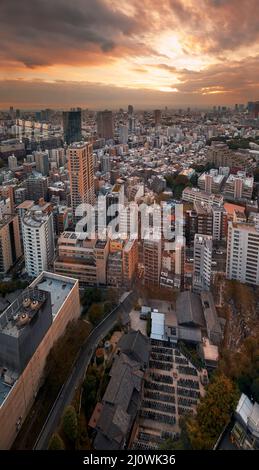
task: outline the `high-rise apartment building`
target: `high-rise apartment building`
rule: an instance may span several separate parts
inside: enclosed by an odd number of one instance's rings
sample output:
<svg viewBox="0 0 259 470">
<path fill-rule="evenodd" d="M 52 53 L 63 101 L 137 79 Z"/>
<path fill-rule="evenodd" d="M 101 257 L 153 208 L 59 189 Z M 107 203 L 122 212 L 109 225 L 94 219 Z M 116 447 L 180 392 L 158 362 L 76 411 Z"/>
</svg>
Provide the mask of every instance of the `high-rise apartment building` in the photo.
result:
<svg viewBox="0 0 259 470">
<path fill-rule="evenodd" d="M 175 268 L 174 269 L 174 285 L 179 288 L 182 289 L 184 288 L 184 272 L 185 250 L 185 238 L 183 237 L 178 237 L 175 243 L 174 264 Z"/>
<path fill-rule="evenodd" d="M 185 227 L 186 239 L 189 244 L 193 243 L 195 234 L 198 233 L 202 235 L 212 235 L 213 231 L 213 214 L 211 206 L 202 202 L 194 201 L 194 209 L 186 211 L 185 220 L 186 222 Z"/>
<path fill-rule="evenodd" d="M 138 261 L 138 243 L 137 239 L 133 239 L 127 241 L 123 249 L 123 281 L 125 286 L 130 287 L 133 281 L 136 272 Z"/>
<path fill-rule="evenodd" d="M 226 239 L 227 235 L 227 213 L 224 207 L 212 206 L 211 206 L 213 218 L 213 228 L 212 230 L 213 240 L 221 241 L 220 240 Z"/>
<path fill-rule="evenodd" d="M 32 175 L 27 178 L 25 182 L 26 194 L 26 199 L 37 201 L 42 198 L 46 201 L 48 194 L 48 178 L 44 176 L 36 176 Z"/>
<path fill-rule="evenodd" d="M 75 217 L 76 208 L 81 204 L 85 203 L 90 204 L 94 204 L 95 199 L 94 188 L 94 165 L 92 144 L 84 142 L 79 143 L 75 143 L 70 146 L 68 150 L 68 165 L 70 181 L 71 199 L 74 220 L 80 219 L 80 217 Z"/>
<path fill-rule="evenodd" d="M 26 271 L 29 276 L 35 277 L 45 270 L 48 269 L 53 261 L 54 255 L 54 236 L 53 217 L 52 213 L 46 213 L 40 210 L 35 211 L 33 210 L 28 210 L 24 215 L 22 222 L 22 230 Z"/>
<path fill-rule="evenodd" d="M 4 214 L 0 219 L 0 274 L 6 274 L 9 270 L 14 264 L 22 255 L 20 239 L 19 224 L 18 215 Z"/>
<path fill-rule="evenodd" d="M 98 137 L 108 140 L 113 138 L 113 118 L 112 111 L 106 110 L 102 111 L 97 112 L 97 131 Z"/>
<path fill-rule="evenodd" d="M 188 202 L 192 202 L 196 201 L 207 204 L 211 205 L 215 205 L 222 206 L 224 201 L 223 195 L 219 194 L 209 194 L 197 188 L 193 188 L 187 187 L 183 190 L 182 195 L 182 200 Z"/>
<path fill-rule="evenodd" d="M 193 276 L 193 290 L 197 292 L 204 290 L 209 290 L 211 284 L 212 262 L 212 236 L 206 235 L 196 234 L 194 240 L 194 253 Z"/>
<path fill-rule="evenodd" d="M 8 165 L 9 169 L 13 171 L 13 170 L 17 169 L 17 159 L 15 155 L 10 155 L 8 158 Z"/>
<path fill-rule="evenodd" d="M 226 277 L 230 279 L 235 279 L 241 282 L 250 284 L 259 285 L 259 231 L 255 224 L 229 222 L 228 229 L 227 252 Z"/>
<path fill-rule="evenodd" d="M 154 285 L 158 286 L 160 281 L 161 262 L 162 248 L 162 243 L 160 230 L 157 234 L 155 229 L 147 229 L 144 235 L 143 246 L 143 252 L 144 274 L 144 281 L 145 285 L 150 286 Z"/>
<path fill-rule="evenodd" d="M 228 145 L 222 142 L 214 141 L 211 146 L 208 150 L 207 155 L 207 161 L 211 163 L 216 167 L 233 167 L 238 168 L 249 171 L 252 169 L 252 161 L 251 157 L 248 153 L 236 152 L 232 151 L 234 150 L 229 149 Z"/>
<path fill-rule="evenodd" d="M 63 124 L 64 142 L 68 144 L 69 145 L 75 142 L 77 142 L 81 140 L 81 112 L 82 111 L 79 110 L 75 111 L 64 111 L 63 114 Z"/>
<path fill-rule="evenodd" d="M 229 175 L 224 189 L 224 193 L 225 197 L 234 201 L 241 199 L 252 199 L 254 179 L 253 177 L 247 177 L 245 172 L 239 172 L 235 175 L 231 174 Z"/>
<path fill-rule="evenodd" d="M 155 126 L 156 126 L 160 125 L 161 121 L 161 110 L 159 109 L 155 109 L 154 112 L 154 116 Z"/>
<path fill-rule="evenodd" d="M 203 173 L 198 179 L 198 187 L 202 190 L 209 194 L 214 193 L 218 193 L 220 192 L 225 179 L 225 175 L 218 174 L 218 170 L 211 170 L 210 173 Z"/>
<path fill-rule="evenodd" d="M 85 287 L 91 285 L 106 285 L 106 268 L 109 251 L 109 242 L 106 240 L 89 240 L 85 234 L 70 232 L 63 232 L 58 239 L 57 254 L 54 264 L 54 270 L 58 273 L 74 277 L 78 279 L 81 287 Z"/>
<path fill-rule="evenodd" d="M 121 144 L 126 144 L 128 141 L 128 126 L 126 125 L 121 125 L 119 129 L 119 140 Z"/>
<path fill-rule="evenodd" d="M 47 152 L 36 151 L 34 155 L 35 156 L 36 170 L 44 176 L 48 176 L 49 172 L 49 157 Z"/>
</svg>

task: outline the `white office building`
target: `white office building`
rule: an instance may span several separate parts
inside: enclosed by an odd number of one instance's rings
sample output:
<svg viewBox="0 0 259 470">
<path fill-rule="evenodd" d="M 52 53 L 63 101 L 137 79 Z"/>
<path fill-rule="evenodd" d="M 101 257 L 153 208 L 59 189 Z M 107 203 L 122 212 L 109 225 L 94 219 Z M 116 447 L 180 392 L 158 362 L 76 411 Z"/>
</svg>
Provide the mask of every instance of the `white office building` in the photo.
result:
<svg viewBox="0 0 259 470">
<path fill-rule="evenodd" d="M 8 166 L 10 170 L 14 170 L 17 169 L 17 157 L 16 159 L 15 155 L 10 155 L 8 158 Z"/>
<path fill-rule="evenodd" d="M 233 279 L 250 284 L 259 285 L 259 231 L 255 224 L 245 223 L 238 223 L 230 222 L 228 228 L 227 262 L 226 267 L 226 275 L 228 279 Z"/>
<path fill-rule="evenodd" d="M 22 220 L 22 230 L 26 271 L 29 276 L 35 277 L 45 270 L 49 268 L 54 257 L 54 236 L 53 217 L 52 213 L 45 213 L 39 210 L 35 211 L 30 211 L 26 212 Z"/>
<path fill-rule="evenodd" d="M 193 277 L 193 291 L 198 292 L 210 289 L 211 282 L 212 264 L 212 247 L 213 243 L 212 240 L 212 236 L 208 235 L 195 234 L 194 243 L 194 254 Z"/>
</svg>

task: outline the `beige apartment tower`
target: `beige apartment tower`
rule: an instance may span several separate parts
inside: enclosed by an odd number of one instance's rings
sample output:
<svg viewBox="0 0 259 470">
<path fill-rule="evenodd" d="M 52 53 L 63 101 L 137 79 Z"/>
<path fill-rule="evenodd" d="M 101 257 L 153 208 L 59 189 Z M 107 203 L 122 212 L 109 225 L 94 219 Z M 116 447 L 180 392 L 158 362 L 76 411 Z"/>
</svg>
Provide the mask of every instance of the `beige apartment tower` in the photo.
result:
<svg viewBox="0 0 259 470">
<path fill-rule="evenodd" d="M 70 146 L 68 150 L 68 166 L 70 179 L 71 195 L 71 199 L 74 221 L 78 220 L 82 217 L 75 217 L 76 208 L 83 203 L 94 204 L 95 200 L 94 187 L 94 170 L 93 153 L 92 144 L 85 142 L 81 142 L 79 143 L 75 143 Z"/>
<path fill-rule="evenodd" d="M 6 274 L 9 270 L 22 255 L 20 237 L 19 224 L 18 215 L 9 215 L 7 214 L 2 216 L 2 219 L 0 219 L 0 273 Z"/>
</svg>

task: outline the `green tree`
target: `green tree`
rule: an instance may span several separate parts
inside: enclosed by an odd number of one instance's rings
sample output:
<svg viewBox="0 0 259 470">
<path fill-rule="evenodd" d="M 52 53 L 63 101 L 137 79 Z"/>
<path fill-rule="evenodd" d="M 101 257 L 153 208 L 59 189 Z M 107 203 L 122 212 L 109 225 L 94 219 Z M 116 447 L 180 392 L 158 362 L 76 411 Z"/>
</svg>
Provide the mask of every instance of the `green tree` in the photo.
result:
<svg viewBox="0 0 259 470">
<path fill-rule="evenodd" d="M 90 322 L 94 325 L 98 324 L 102 318 L 103 316 L 104 311 L 104 307 L 103 304 L 101 304 L 93 303 L 89 309 L 88 311 L 88 315 Z"/>
<path fill-rule="evenodd" d="M 65 410 L 62 420 L 62 428 L 64 433 L 69 440 L 73 442 L 76 440 L 78 433 L 78 424 L 77 415 L 74 407 L 70 405 Z"/>
<path fill-rule="evenodd" d="M 197 408 L 197 415 L 187 420 L 187 430 L 192 448 L 195 449 L 211 449 L 224 428 L 228 423 L 235 409 L 239 395 L 237 388 L 234 382 L 223 374 L 215 374 L 207 388 L 206 394 L 201 400 Z"/>
<path fill-rule="evenodd" d="M 64 450 L 65 448 L 64 443 L 62 439 L 58 433 L 54 433 L 51 437 L 48 448 L 48 450 Z"/>
<path fill-rule="evenodd" d="M 76 450 L 82 450 L 89 449 L 91 448 L 87 430 L 87 424 L 86 419 L 83 413 L 81 413 L 78 420 L 78 437 L 76 443 Z"/>
<path fill-rule="evenodd" d="M 100 380 L 98 375 L 96 374 L 94 369 L 88 373 L 83 383 L 83 388 L 82 401 L 84 408 L 86 417 L 89 418 L 91 415 L 94 407 L 96 403 L 97 396 L 97 392 L 99 387 Z"/>
</svg>

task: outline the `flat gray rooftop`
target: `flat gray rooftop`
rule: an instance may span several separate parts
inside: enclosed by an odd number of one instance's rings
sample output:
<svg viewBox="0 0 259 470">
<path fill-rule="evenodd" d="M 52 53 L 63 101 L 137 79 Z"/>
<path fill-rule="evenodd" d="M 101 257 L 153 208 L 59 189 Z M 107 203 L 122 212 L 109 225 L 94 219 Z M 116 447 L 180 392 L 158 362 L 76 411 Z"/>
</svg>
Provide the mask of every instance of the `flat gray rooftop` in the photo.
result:
<svg viewBox="0 0 259 470">
<path fill-rule="evenodd" d="M 45 277 L 37 283 L 37 287 L 41 290 L 49 292 L 51 295 L 52 315 L 54 319 L 55 317 L 66 298 L 74 286 L 74 284 L 68 280 L 64 281 L 48 277 Z"/>
</svg>

